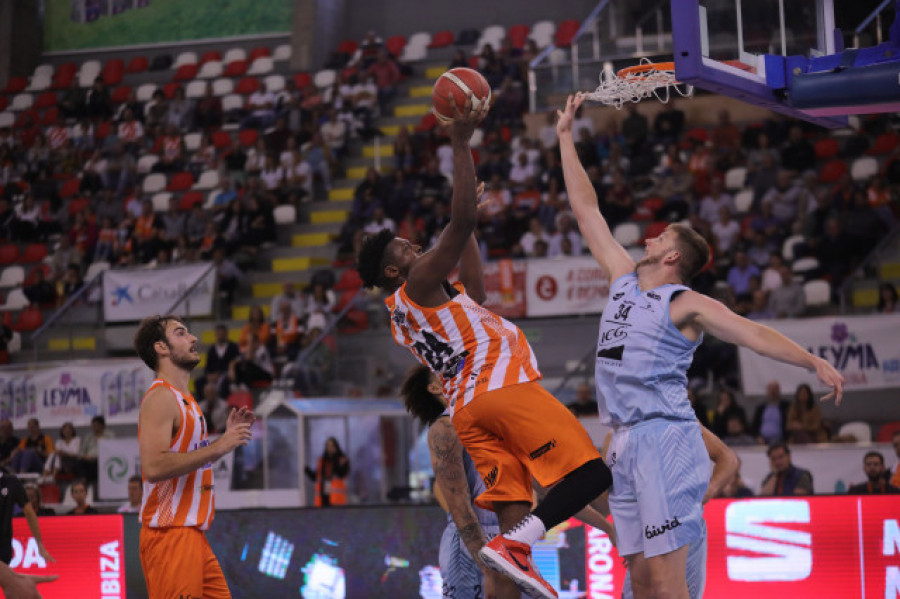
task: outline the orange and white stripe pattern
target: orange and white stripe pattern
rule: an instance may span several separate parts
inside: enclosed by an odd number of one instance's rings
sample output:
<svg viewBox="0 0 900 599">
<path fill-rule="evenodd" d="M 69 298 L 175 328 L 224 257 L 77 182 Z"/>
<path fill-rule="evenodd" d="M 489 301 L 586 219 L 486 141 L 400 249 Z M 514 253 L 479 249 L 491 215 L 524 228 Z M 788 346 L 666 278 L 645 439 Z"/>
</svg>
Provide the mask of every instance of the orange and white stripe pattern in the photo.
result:
<svg viewBox="0 0 900 599">
<path fill-rule="evenodd" d="M 140 520 L 143 526 L 154 528 L 179 527 L 196 527 L 202 530 L 208 529 L 214 517 L 215 503 L 212 464 L 208 463 L 199 469 L 186 475 L 154 483 L 144 480 Z M 180 425 L 170 444 L 169 451 L 185 453 L 195 450 L 208 444 L 208 434 L 205 420 L 197 403 L 190 394 L 184 394 L 168 383 L 156 378 L 146 393 L 162 384 L 172 392 L 181 414 Z"/>
<path fill-rule="evenodd" d="M 453 285 L 460 293 L 443 305 L 431 308 L 421 306 L 410 300 L 405 291 L 405 284 L 384 301 L 391 312 L 391 329 L 396 342 L 410 350 L 417 359 L 441 377 L 444 394 L 453 414 L 482 393 L 540 379 L 536 358 L 522 331 L 512 323 L 481 306 L 467 295 L 461 282 Z"/>
</svg>

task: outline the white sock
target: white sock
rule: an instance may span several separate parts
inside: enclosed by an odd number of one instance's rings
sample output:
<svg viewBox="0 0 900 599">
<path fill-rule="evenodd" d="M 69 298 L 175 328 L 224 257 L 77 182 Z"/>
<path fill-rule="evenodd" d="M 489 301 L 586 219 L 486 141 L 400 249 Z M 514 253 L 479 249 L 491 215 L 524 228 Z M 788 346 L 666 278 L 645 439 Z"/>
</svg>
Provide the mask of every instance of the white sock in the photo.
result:
<svg viewBox="0 0 900 599">
<path fill-rule="evenodd" d="M 523 543 L 531 546 L 545 534 L 546 529 L 542 521 L 537 517 L 532 514 L 529 514 L 509 531 L 503 534 L 505 538 Z"/>
</svg>

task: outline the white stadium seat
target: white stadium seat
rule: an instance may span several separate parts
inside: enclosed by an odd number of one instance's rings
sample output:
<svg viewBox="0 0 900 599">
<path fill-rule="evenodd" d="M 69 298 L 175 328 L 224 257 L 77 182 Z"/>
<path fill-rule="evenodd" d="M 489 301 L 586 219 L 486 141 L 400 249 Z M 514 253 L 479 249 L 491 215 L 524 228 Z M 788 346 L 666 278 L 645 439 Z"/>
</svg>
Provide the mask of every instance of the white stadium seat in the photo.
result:
<svg viewBox="0 0 900 599">
<path fill-rule="evenodd" d="M 42 91 L 50 88 L 52 76 L 42 73 L 33 76 L 27 89 L 30 91 Z"/>
<path fill-rule="evenodd" d="M 35 68 L 33 76 L 43 76 L 52 77 L 55 71 L 55 66 L 48 64 L 42 64 Z"/>
<path fill-rule="evenodd" d="M 213 80 L 213 95 L 220 98 L 233 93 L 234 87 L 233 79 L 225 78 Z"/>
<path fill-rule="evenodd" d="M 225 52 L 222 62 L 227 65 L 232 62 L 239 60 L 247 60 L 247 52 L 242 48 L 232 48 Z"/>
<path fill-rule="evenodd" d="M 274 75 L 269 75 L 264 78 L 264 81 L 267 91 L 274 93 L 277 93 L 285 89 L 285 79 L 283 75 L 277 74 L 272 74 Z"/>
<path fill-rule="evenodd" d="M 407 41 L 406 48 L 413 47 L 419 47 L 425 49 L 432 42 L 432 37 L 430 33 L 426 32 L 418 32 L 411 35 Z"/>
<path fill-rule="evenodd" d="M 621 223 L 615 227 L 613 234 L 615 239 L 624 247 L 632 246 L 638 243 L 640 239 L 640 227 L 634 223 Z"/>
<path fill-rule="evenodd" d="M 153 94 L 158 88 L 157 84 L 149 83 L 144 83 L 137 88 L 136 94 L 136 98 L 138 102 L 144 103 L 149 102 L 152 98 Z"/>
<path fill-rule="evenodd" d="M 30 94 L 26 93 L 21 93 L 14 96 L 10 104 L 9 109 L 12 111 L 22 111 L 30 109 L 33 105 L 34 101 L 34 97 Z"/>
<path fill-rule="evenodd" d="M 805 257 L 794 261 L 791 265 L 792 272 L 796 274 L 804 274 L 818 269 L 820 265 L 818 260 L 813 257 Z"/>
<path fill-rule="evenodd" d="M 187 83 L 185 90 L 185 96 L 189 99 L 195 99 L 204 97 L 206 92 L 207 82 L 200 80 L 194 80 Z"/>
<path fill-rule="evenodd" d="M 824 280 L 814 280 L 805 283 L 803 287 L 806 299 L 806 305 L 810 307 L 829 305 L 831 301 L 831 291 L 829 282 Z"/>
<path fill-rule="evenodd" d="M 172 194 L 168 192 L 154 194 L 151 200 L 153 207 L 154 212 L 160 213 L 168 211 L 169 207 L 169 202 L 172 196 Z"/>
<path fill-rule="evenodd" d="M 878 161 L 873 157 L 860 157 L 853 161 L 851 168 L 851 176 L 854 181 L 866 181 L 870 178 L 878 173 Z"/>
<path fill-rule="evenodd" d="M 293 225 L 296 221 L 296 208 L 292 205 L 279 205 L 274 210 L 273 215 L 276 224 L 284 224 Z"/>
<path fill-rule="evenodd" d="M 735 191 L 743 188 L 745 182 L 747 171 L 747 167 L 733 167 L 726 172 L 725 179 L 725 187 L 730 191 Z"/>
<path fill-rule="evenodd" d="M 9 311 L 19 310 L 28 306 L 30 303 L 22 288 L 18 287 L 11 290 L 8 295 L 4 304 L 0 306 L 0 310 Z"/>
<path fill-rule="evenodd" d="M 178 55 L 172 64 L 171 67 L 172 70 L 176 70 L 182 66 L 192 64 L 198 64 L 198 57 L 196 53 L 197 52 L 187 51 Z"/>
<path fill-rule="evenodd" d="M 802 235 L 794 235 L 789 237 L 783 242 L 782 251 L 782 256 L 786 261 L 791 262 L 794 260 L 794 251 L 795 245 L 805 241 L 805 237 Z"/>
<path fill-rule="evenodd" d="M 255 59 L 248 70 L 247 74 L 251 76 L 265 75 L 272 72 L 274 68 L 274 60 L 270 57 L 262 56 Z"/>
<path fill-rule="evenodd" d="M 197 150 L 200 146 L 202 137 L 200 133 L 195 132 L 184 135 L 183 139 L 186 151 L 193 152 Z"/>
<path fill-rule="evenodd" d="M 276 47 L 273 53 L 273 60 L 278 61 L 286 61 L 291 59 L 292 53 L 291 46 L 288 44 L 283 44 Z"/>
<path fill-rule="evenodd" d="M 0 112 L 0 128 L 12 127 L 15 122 L 15 115 L 10 112 L 3 111 L 5 112 Z"/>
<path fill-rule="evenodd" d="M 860 421 L 858 421 L 844 423 L 838 430 L 838 437 L 853 436 L 858 443 L 870 443 L 872 440 L 872 433 L 871 428 L 868 423 Z"/>
<path fill-rule="evenodd" d="M 744 189 L 737 193 L 734 198 L 735 209 L 738 214 L 744 214 L 748 212 L 752 206 L 754 199 L 754 193 L 752 189 Z"/>
<path fill-rule="evenodd" d="M 82 64 L 79 70 L 78 76 L 79 86 L 87 88 L 92 86 L 97 76 L 101 74 L 102 68 L 100 61 L 96 60 L 89 60 Z"/>
<path fill-rule="evenodd" d="M 137 164 L 137 172 L 140 174 L 145 174 L 150 173 L 153 167 L 159 160 L 159 156 L 155 154 L 147 154 L 139 158 Z"/>
<path fill-rule="evenodd" d="M 227 113 L 232 110 L 239 109 L 243 108 L 244 102 L 243 98 L 239 95 L 235 94 L 230 94 L 222 97 L 222 104 L 223 112 Z"/>
<path fill-rule="evenodd" d="M 146 176 L 142 186 L 143 193 L 147 194 L 151 194 L 162 191 L 166 186 L 167 181 L 165 175 L 160 173 L 153 173 Z"/>
<path fill-rule="evenodd" d="M 22 266 L 12 265 L 5 268 L 0 275 L 0 288 L 16 287 L 22 285 L 25 279 L 25 271 Z"/>
<path fill-rule="evenodd" d="M 336 72 L 331 69 L 324 69 L 317 72 L 314 76 L 314 83 L 318 89 L 326 89 L 332 86 L 336 79 Z"/>
<path fill-rule="evenodd" d="M 219 184 L 219 173 L 215 170 L 208 170 L 203 172 L 202 172 L 197 182 L 193 187 L 194 190 L 199 191 L 205 191 L 215 189 Z"/>
<path fill-rule="evenodd" d="M 208 61 L 202 65 L 197 75 L 197 79 L 211 79 L 221 77 L 223 72 L 223 63 L 219 61 Z"/>
</svg>

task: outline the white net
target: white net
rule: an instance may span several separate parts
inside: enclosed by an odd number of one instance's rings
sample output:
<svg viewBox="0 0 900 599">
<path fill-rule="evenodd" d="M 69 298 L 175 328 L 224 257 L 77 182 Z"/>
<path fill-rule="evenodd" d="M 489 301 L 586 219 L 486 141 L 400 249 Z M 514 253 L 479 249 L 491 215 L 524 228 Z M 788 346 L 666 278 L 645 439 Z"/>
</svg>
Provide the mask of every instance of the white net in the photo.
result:
<svg viewBox="0 0 900 599">
<path fill-rule="evenodd" d="M 627 101 L 636 103 L 647 98 L 654 97 L 665 104 L 670 98 L 670 89 L 674 89 L 677 94 L 683 97 L 692 96 L 694 86 L 679 83 L 675 77 L 673 63 L 653 63 L 646 58 L 641 60 L 636 71 L 616 72 L 606 69 L 601 72 L 599 85 L 594 91 L 585 94 L 585 98 L 591 101 L 614 106 L 619 110 Z"/>
</svg>

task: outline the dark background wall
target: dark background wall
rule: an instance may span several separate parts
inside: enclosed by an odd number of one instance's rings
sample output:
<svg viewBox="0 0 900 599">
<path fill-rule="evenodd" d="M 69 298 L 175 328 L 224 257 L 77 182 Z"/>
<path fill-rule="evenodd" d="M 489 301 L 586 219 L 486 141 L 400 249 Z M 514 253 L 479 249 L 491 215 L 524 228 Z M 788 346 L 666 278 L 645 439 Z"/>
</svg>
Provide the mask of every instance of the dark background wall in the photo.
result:
<svg viewBox="0 0 900 599">
<path fill-rule="evenodd" d="M 0 86 L 4 86 L 10 76 L 28 76 L 39 63 L 43 47 L 43 42 L 41 18 L 39 13 L 40 3 L 35 0 L 0 0 Z"/>
</svg>

